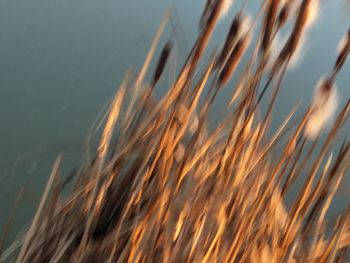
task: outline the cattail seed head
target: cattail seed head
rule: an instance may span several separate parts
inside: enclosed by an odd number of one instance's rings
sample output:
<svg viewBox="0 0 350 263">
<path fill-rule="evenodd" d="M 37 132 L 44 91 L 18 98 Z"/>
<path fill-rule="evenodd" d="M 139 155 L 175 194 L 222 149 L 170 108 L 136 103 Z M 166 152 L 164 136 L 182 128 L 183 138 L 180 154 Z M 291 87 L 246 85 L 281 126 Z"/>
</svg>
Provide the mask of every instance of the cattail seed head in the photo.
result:
<svg viewBox="0 0 350 263">
<path fill-rule="evenodd" d="M 281 7 L 277 20 L 277 29 L 279 29 L 283 26 L 284 26 L 287 21 L 292 17 L 293 17 L 297 15 L 298 7 L 300 4 L 302 0 L 284 0 L 280 2 L 282 7 Z"/>
<path fill-rule="evenodd" d="M 305 131 L 306 136 L 311 139 L 315 139 L 321 132 L 332 120 L 336 112 L 338 104 L 338 99 L 337 90 L 333 80 L 329 79 L 325 79 L 327 80 L 322 80 L 317 84 L 315 89 L 311 107 L 312 107 L 312 112 L 306 124 Z"/>
<path fill-rule="evenodd" d="M 253 20 L 251 15 L 250 14 L 246 14 L 242 19 L 241 26 L 239 29 L 239 32 L 238 37 L 240 38 L 247 34 L 251 29 L 252 31 Z"/>
<path fill-rule="evenodd" d="M 303 0 L 300 6 L 298 15 L 293 29 L 292 32 L 280 54 L 275 64 L 274 69 L 278 68 L 281 64 L 287 61 L 291 58 L 293 54 L 296 50 L 302 38 L 305 31 L 306 25 L 308 18 L 309 13 L 309 9 L 311 5 L 311 0 Z"/>
<path fill-rule="evenodd" d="M 349 29 L 346 36 L 342 39 L 340 43 L 338 56 L 334 66 L 334 72 L 337 73 L 342 67 L 347 57 L 350 52 L 350 29 Z"/>
<path fill-rule="evenodd" d="M 308 45 L 307 39 L 307 35 L 305 35 L 301 38 L 300 38 L 299 42 L 293 54 L 291 55 L 289 64 L 289 68 L 295 68 L 299 66 L 307 50 L 307 43 Z"/>
<path fill-rule="evenodd" d="M 207 17 L 209 18 L 204 21 L 204 26 L 203 26 L 199 37 L 197 41 L 194 53 L 191 60 L 190 69 L 189 71 L 192 72 L 196 67 L 203 53 L 207 46 L 211 36 L 214 30 L 214 28 L 220 16 L 222 8 L 223 8 L 224 0 L 218 0 L 213 3 L 212 2 L 212 7 L 210 11 L 210 15 Z"/>
<path fill-rule="evenodd" d="M 251 39 L 251 35 L 249 33 L 240 39 L 238 41 L 234 48 L 231 52 L 228 58 L 219 75 L 219 81 L 218 79 L 219 88 L 220 88 L 228 82 L 231 77 L 232 74 L 235 70 L 237 66 L 245 52 L 249 44 Z"/>
<path fill-rule="evenodd" d="M 283 33 L 278 32 L 274 37 L 270 45 L 269 51 L 269 55 L 267 65 L 268 68 L 271 69 L 273 65 L 273 63 L 275 63 L 281 51 L 287 40 L 287 36 L 283 35 L 281 34 Z"/>
<path fill-rule="evenodd" d="M 305 25 L 306 25 L 308 13 L 308 10 L 310 6 L 311 0 L 304 0 L 301 5 L 300 7 L 298 16 L 295 25 L 291 34 L 290 38 L 289 38 L 284 51 L 290 55 L 294 52 L 304 30 Z"/>
<path fill-rule="evenodd" d="M 291 9 L 291 3 L 288 1 L 287 1 L 282 8 L 278 16 L 277 21 L 277 27 L 278 29 L 282 27 L 287 21 L 289 17 Z"/>
<path fill-rule="evenodd" d="M 223 46 L 216 61 L 215 68 L 221 68 L 227 59 L 234 46 L 239 38 L 240 38 L 247 34 L 251 26 L 251 17 L 248 15 L 243 16 L 239 12 L 235 17 L 231 24 L 229 31 Z"/>
<path fill-rule="evenodd" d="M 207 26 L 217 21 L 221 16 L 224 3 L 225 0 L 217 0 L 213 3 L 213 7 L 211 11 L 207 21 L 206 22 L 206 26 Z"/>
<path fill-rule="evenodd" d="M 341 53 L 343 49 L 346 49 L 346 46 L 349 45 L 350 45 L 349 42 L 350 44 L 350 27 L 347 33 L 341 40 L 339 43 L 337 50 L 338 53 Z"/>
<path fill-rule="evenodd" d="M 306 8 L 307 13 L 306 24 L 305 23 L 306 29 L 309 29 L 316 21 L 319 15 L 320 7 L 319 0 L 311 0 L 309 5 L 307 9 Z"/>
<path fill-rule="evenodd" d="M 264 20 L 263 29 L 262 28 L 263 36 L 261 46 L 262 51 L 266 51 L 270 43 L 274 28 L 275 21 L 277 16 L 278 8 L 280 1 L 281 0 L 269 0 L 268 7 Z"/>
<path fill-rule="evenodd" d="M 240 13 L 238 13 L 235 17 L 232 22 L 227 36 L 223 46 L 217 59 L 216 62 L 215 68 L 220 67 L 224 62 L 227 56 L 232 49 L 232 48 L 238 37 L 241 25 L 242 18 Z"/>
<path fill-rule="evenodd" d="M 199 27 L 200 25 L 200 30 L 204 30 L 209 24 L 213 23 L 213 19 L 214 20 L 216 24 L 216 21 L 222 18 L 227 14 L 233 3 L 233 0 L 207 0 L 206 4 L 201 17 L 200 20 Z"/>
<path fill-rule="evenodd" d="M 224 0 L 223 3 L 222 9 L 221 11 L 220 18 L 222 18 L 226 16 L 231 8 L 233 4 L 233 0 Z"/>
<path fill-rule="evenodd" d="M 154 73 L 153 78 L 151 84 L 154 87 L 159 80 L 163 72 L 169 57 L 171 51 L 172 45 L 171 41 L 169 40 L 164 47 L 159 57 L 156 69 Z"/>
<path fill-rule="evenodd" d="M 199 27 L 200 31 L 201 31 L 207 22 L 208 18 L 213 7 L 213 0 L 207 0 L 205 4 L 204 9 L 200 18 L 199 23 Z"/>
</svg>

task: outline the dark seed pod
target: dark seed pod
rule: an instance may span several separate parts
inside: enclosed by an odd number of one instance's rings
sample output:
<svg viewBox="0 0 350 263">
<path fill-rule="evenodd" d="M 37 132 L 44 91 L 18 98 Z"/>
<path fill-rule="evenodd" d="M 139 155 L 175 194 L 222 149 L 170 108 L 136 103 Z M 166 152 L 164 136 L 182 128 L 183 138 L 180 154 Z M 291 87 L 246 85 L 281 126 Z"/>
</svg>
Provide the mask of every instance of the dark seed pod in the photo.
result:
<svg viewBox="0 0 350 263">
<path fill-rule="evenodd" d="M 217 57 L 215 68 L 221 67 L 230 53 L 234 44 L 237 39 L 238 35 L 241 25 L 242 20 L 241 19 L 241 15 L 240 13 L 235 16 L 235 17 L 232 22 L 227 36 L 218 58 Z"/>
<path fill-rule="evenodd" d="M 209 8 L 208 6 L 208 13 L 207 18 L 203 23 L 203 29 L 204 29 L 213 23 L 215 23 L 218 18 L 219 18 L 220 14 L 223 4 L 223 0 L 216 0 L 214 3 L 210 4 Z M 212 0 L 211 2 L 213 2 Z M 211 5 L 211 9 L 210 7 Z"/>
<path fill-rule="evenodd" d="M 153 86 L 155 86 L 159 80 L 163 72 L 169 57 L 171 51 L 172 45 L 171 41 L 169 40 L 164 47 L 159 57 L 156 69 L 154 73 L 153 78 L 151 84 Z"/>
<path fill-rule="evenodd" d="M 195 45 L 195 49 L 190 64 L 190 68 L 189 72 L 193 72 L 194 69 L 197 65 L 202 55 L 208 44 L 210 38 L 214 30 L 216 24 L 220 16 L 220 13 L 222 9 L 223 5 L 223 0 L 217 0 L 213 5 L 210 15 L 207 20 L 204 27 L 201 32 L 199 37 Z"/>
<path fill-rule="evenodd" d="M 327 94 L 331 91 L 334 86 L 334 79 L 330 78 L 328 78 L 322 83 L 321 90 L 321 91 Z"/>
<path fill-rule="evenodd" d="M 207 0 L 205 4 L 205 6 L 199 21 L 199 29 L 202 30 L 205 25 L 212 8 L 213 8 L 213 0 Z"/>
<path fill-rule="evenodd" d="M 281 52 L 278 58 L 274 67 L 275 69 L 291 57 L 297 48 L 299 42 L 302 37 L 308 16 L 308 10 L 310 6 L 311 0 L 303 0 L 303 1 L 300 6 L 298 15 L 293 29 L 291 34 Z"/>
<path fill-rule="evenodd" d="M 334 70 L 336 74 L 342 67 L 346 60 L 348 53 L 349 55 L 350 49 L 350 29 L 349 29 L 343 46 L 338 55 L 336 62 L 334 66 Z"/>
<path fill-rule="evenodd" d="M 238 41 L 234 48 L 231 52 L 228 58 L 219 75 L 219 81 L 218 79 L 219 88 L 220 88 L 228 82 L 231 77 L 242 57 L 244 53 L 245 52 L 249 42 L 249 37 L 250 36 L 246 35 Z"/>
<path fill-rule="evenodd" d="M 279 14 L 277 21 L 277 27 L 280 28 L 286 23 L 289 16 L 290 8 L 290 2 L 286 2 L 286 3 L 282 8 Z"/>
<path fill-rule="evenodd" d="M 273 32 L 275 22 L 277 15 L 278 10 L 278 6 L 280 2 L 280 0 L 269 0 L 268 7 L 268 11 L 267 11 L 264 19 L 263 30 L 263 37 L 261 47 L 262 51 L 266 51 L 270 43 Z"/>
</svg>

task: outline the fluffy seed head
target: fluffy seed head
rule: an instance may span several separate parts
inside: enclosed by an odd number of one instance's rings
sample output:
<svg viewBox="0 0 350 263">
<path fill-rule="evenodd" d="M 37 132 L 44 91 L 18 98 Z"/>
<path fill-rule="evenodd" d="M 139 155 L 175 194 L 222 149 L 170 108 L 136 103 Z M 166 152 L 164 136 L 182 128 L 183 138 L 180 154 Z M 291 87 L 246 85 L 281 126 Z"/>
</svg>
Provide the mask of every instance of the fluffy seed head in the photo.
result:
<svg viewBox="0 0 350 263">
<path fill-rule="evenodd" d="M 350 44 L 350 28 L 347 33 L 341 40 L 339 43 L 337 50 L 338 53 L 341 53 L 343 49 L 344 50 L 348 44 L 349 46 Z"/>
<path fill-rule="evenodd" d="M 307 50 L 307 34 L 303 34 L 305 35 L 302 37 L 297 45 L 295 50 L 290 59 L 289 68 L 297 68 L 300 64 Z"/>
<path fill-rule="evenodd" d="M 275 63 L 281 51 L 287 40 L 287 36 L 286 35 L 282 36 L 282 35 L 279 31 L 274 37 L 271 43 L 269 50 L 269 57 L 267 67 L 272 69 L 273 63 Z"/>
<path fill-rule="evenodd" d="M 233 4 L 233 0 L 223 0 L 223 3 L 220 17 L 223 18 L 227 15 Z"/>
<path fill-rule="evenodd" d="M 306 25 L 306 29 L 308 29 L 313 25 L 314 25 L 317 20 L 317 19 L 319 16 L 320 7 L 319 0 L 312 0 L 310 3 L 310 4 L 307 9 L 307 17 L 305 27 Z"/>
<path fill-rule="evenodd" d="M 300 43 L 304 40 L 307 29 L 312 25 L 315 20 L 316 7 L 319 4 L 315 4 L 316 0 L 303 0 L 300 6 L 295 24 L 291 34 L 288 39 L 284 47 L 280 53 L 273 70 L 277 70 L 285 61 L 289 62 L 293 55 L 300 47 Z"/>
<path fill-rule="evenodd" d="M 269 51 L 269 58 L 267 66 L 268 68 L 272 68 L 278 57 L 278 56 L 285 45 L 286 41 L 287 41 L 288 37 L 287 35 L 282 35 L 282 33 L 277 33 L 274 38 L 271 44 Z M 303 58 L 305 53 L 307 50 L 307 35 L 304 35 L 300 40 L 296 47 L 296 48 L 294 52 L 291 56 L 289 61 L 288 68 L 292 69 L 297 68 L 300 64 Z"/>
<path fill-rule="evenodd" d="M 311 108 L 312 106 L 312 113 L 306 125 L 305 130 L 305 135 L 311 139 L 315 139 L 321 132 L 324 128 L 332 122 L 338 106 L 338 97 L 336 87 L 332 81 L 327 79 L 328 80 L 321 80 L 316 86 L 312 103 Z"/>
<path fill-rule="evenodd" d="M 287 42 L 285 47 L 284 50 L 287 55 L 292 55 L 296 48 L 298 43 L 304 32 L 308 17 L 308 11 L 310 7 L 311 0 L 305 0 L 301 3 L 298 16 L 294 27 L 290 37 Z"/>
<path fill-rule="evenodd" d="M 191 115 L 189 122 L 190 122 L 189 127 L 189 131 L 192 135 L 195 134 L 198 129 L 199 125 L 199 120 L 197 115 L 196 112 L 193 112 Z"/>
<path fill-rule="evenodd" d="M 179 162 L 183 159 L 185 152 L 185 148 L 183 144 L 182 143 L 178 143 L 180 144 L 176 147 L 174 154 L 174 157 L 177 162 Z"/>
<path fill-rule="evenodd" d="M 252 16 L 250 14 L 246 14 L 242 19 L 240 28 L 239 29 L 239 37 L 241 38 L 245 35 L 247 34 L 251 27 L 253 22 Z"/>
</svg>

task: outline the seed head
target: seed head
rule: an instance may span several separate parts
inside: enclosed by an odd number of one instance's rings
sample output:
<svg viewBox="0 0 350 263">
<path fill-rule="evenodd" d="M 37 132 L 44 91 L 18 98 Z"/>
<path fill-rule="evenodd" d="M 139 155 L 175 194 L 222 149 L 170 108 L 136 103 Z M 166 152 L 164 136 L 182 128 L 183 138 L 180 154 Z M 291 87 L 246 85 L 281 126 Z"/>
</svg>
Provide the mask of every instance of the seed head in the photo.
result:
<svg viewBox="0 0 350 263">
<path fill-rule="evenodd" d="M 329 79 L 321 80 L 316 86 L 312 103 L 312 112 L 306 124 L 305 135 L 309 138 L 314 139 L 321 133 L 324 128 L 332 122 L 338 106 L 338 97 L 336 87 L 333 81 Z"/>
</svg>

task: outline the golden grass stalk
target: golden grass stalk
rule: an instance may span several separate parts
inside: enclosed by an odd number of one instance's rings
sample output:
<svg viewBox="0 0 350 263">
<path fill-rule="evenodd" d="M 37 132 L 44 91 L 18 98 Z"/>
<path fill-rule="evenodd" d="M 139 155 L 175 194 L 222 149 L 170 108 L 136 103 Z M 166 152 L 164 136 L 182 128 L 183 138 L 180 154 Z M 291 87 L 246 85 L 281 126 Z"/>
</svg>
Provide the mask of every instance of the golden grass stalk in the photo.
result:
<svg viewBox="0 0 350 263">
<path fill-rule="evenodd" d="M 58 176 L 61 159 L 63 157 L 59 156 L 55 162 L 54 166 L 47 184 L 45 189 L 43 195 L 32 223 L 25 237 L 24 242 L 22 246 L 17 259 L 16 262 L 23 262 L 25 258 L 27 252 L 29 248 L 31 242 L 38 230 L 39 226 L 39 222 L 40 218 L 42 215 L 45 204 L 46 201 L 49 195 L 50 190 L 53 184 L 55 177 L 57 177 Z"/>
</svg>

